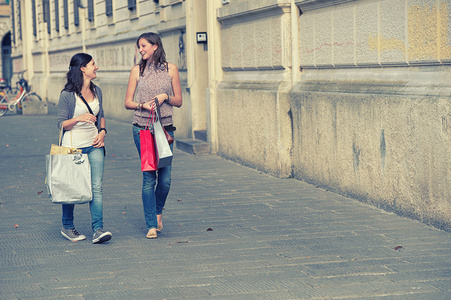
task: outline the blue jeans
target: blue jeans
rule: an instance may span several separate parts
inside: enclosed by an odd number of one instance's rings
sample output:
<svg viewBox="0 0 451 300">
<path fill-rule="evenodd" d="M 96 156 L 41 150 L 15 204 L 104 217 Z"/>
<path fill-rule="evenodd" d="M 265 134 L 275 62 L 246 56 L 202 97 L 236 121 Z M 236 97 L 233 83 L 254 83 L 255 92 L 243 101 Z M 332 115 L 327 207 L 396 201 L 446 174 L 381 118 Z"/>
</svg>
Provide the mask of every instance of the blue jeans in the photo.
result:
<svg viewBox="0 0 451 300">
<path fill-rule="evenodd" d="M 89 147 L 81 148 L 83 154 L 88 154 L 88 158 L 91 165 L 91 170 L 92 192 L 93 196 L 92 200 L 89 204 L 91 214 L 92 228 L 93 232 L 95 232 L 99 229 L 103 229 L 103 207 L 102 184 L 104 169 L 104 148 L 95 148 L 91 146 Z M 62 204 L 62 224 L 65 229 L 69 229 L 74 228 L 74 212 L 75 204 Z"/>
<path fill-rule="evenodd" d="M 172 166 L 170 165 L 166 167 L 158 169 L 158 171 L 147 171 L 143 172 L 142 199 L 145 219 L 147 229 L 157 228 L 157 221 L 156 214 L 161 215 L 170 189 L 171 181 L 171 172 Z M 133 126 L 133 135 L 135 144 L 140 156 L 140 140 L 139 133 L 142 129 L 136 126 Z M 174 135 L 172 131 L 167 132 L 173 137 Z M 169 146 L 173 151 L 173 143 Z"/>
</svg>

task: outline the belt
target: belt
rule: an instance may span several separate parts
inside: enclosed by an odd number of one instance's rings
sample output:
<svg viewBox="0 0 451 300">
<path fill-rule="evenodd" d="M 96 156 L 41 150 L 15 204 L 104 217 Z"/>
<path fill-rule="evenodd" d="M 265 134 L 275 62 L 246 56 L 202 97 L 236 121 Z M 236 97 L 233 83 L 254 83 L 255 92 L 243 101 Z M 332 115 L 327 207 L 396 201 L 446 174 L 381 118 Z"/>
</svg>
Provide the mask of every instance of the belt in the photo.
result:
<svg viewBox="0 0 451 300">
<path fill-rule="evenodd" d="M 176 129 L 176 127 L 175 127 L 172 124 L 164 126 L 164 129 L 167 131 L 175 131 Z M 134 123 L 133 126 L 135 126 L 139 128 L 144 129 L 147 127 L 145 126 L 144 126 Z"/>
</svg>

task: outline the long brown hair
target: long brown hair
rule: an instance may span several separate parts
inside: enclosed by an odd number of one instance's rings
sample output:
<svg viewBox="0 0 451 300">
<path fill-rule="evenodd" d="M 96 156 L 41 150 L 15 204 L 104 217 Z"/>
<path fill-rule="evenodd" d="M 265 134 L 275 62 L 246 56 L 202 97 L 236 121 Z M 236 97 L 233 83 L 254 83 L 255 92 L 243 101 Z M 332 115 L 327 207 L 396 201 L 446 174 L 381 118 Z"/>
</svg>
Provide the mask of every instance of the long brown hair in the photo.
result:
<svg viewBox="0 0 451 300">
<path fill-rule="evenodd" d="M 91 62 L 92 56 L 88 54 L 84 53 L 76 53 L 71 59 L 70 63 L 69 70 L 66 75 L 67 81 L 63 90 L 70 92 L 75 92 L 76 94 L 80 93 L 83 85 L 83 74 L 81 71 L 81 67 L 86 67 L 87 64 Z M 96 94 L 95 87 L 94 83 L 91 82 L 89 87 L 94 96 Z"/>
<path fill-rule="evenodd" d="M 157 68 L 161 68 L 163 66 L 168 69 L 168 64 L 166 60 L 166 56 L 160 36 L 158 34 L 151 32 L 147 32 L 149 33 L 144 33 L 140 35 L 136 43 L 139 50 L 139 40 L 143 38 L 147 40 L 150 44 L 158 46 L 156 50 L 153 54 L 151 58 L 152 62 L 154 63 Z M 140 75 L 142 76 L 146 66 L 147 62 L 147 61 L 142 59 L 139 63 Z"/>
</svg>

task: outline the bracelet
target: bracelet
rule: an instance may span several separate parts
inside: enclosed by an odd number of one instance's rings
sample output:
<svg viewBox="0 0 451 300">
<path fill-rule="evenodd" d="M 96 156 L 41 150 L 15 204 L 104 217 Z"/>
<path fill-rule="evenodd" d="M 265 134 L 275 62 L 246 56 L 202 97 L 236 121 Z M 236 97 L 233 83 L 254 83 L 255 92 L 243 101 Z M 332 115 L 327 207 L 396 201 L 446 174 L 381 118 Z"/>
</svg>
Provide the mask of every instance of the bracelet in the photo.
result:
<svg viewBox="0 0 451 300">
<path fill-rule="evenodd" d="M 171 98 L 168 94 L 166 94 L 168 98 L 163 102 L 165 102 L 169 104 L 170 104 Z"/>
<path fill-rule="evenodd" d="M 138 103 L 138 105 L 136 109 L 134 110 L 138 110 L 138 108 L 141 112 L 142 108 L 142 104 L 140 103 Z"/>
<path fill-rule="evenodd" d="M 105 134 L 106 136 L 107 132 L 106 128 L 100 128 L 99 130 L 99 134 L 101 131 L 105 131 Z"/>
</svg>

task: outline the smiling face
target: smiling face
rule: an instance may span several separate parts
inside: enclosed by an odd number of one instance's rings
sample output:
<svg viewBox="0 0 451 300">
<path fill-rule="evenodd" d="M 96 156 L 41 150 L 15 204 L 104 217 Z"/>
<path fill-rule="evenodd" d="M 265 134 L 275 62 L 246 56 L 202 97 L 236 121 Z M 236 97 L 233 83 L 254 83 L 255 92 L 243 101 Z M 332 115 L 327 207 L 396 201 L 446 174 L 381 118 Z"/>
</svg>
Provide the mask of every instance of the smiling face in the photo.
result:
<svg viewBox="0 0 451 300">
<path fill-rule="evenodd" d="M 148 60 L 151 59 L 158 46 L 156 45 L 151 44 L 147 39 L 143 38 L 141 38 L 138 43 L 139 51 L 142 56 L 143 61 L 144 60 Z"/>
<path fill-rule="evenodd" d="M 95 63 L 94 59 L 93 61 L 92 59 L 85 67 L 81 67 L 81 70 L 84 76 L 85 77 L 91 79 L 91 80 L 96 78 L 97 77 L 96 72 L 99 68 Z"/>
</svg>

